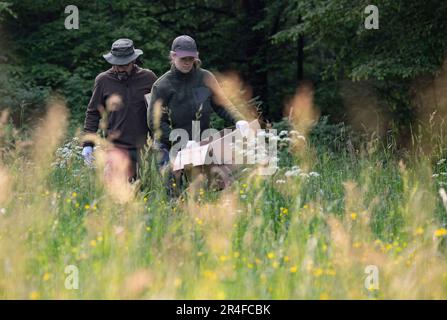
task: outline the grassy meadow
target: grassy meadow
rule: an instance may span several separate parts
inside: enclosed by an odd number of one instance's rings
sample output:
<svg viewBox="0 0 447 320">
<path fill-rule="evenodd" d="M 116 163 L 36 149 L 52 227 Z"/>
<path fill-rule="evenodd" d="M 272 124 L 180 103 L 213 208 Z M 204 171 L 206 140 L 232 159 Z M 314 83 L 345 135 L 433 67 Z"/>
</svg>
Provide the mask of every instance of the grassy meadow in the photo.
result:
<svg viewBox="0 0 447 320">
<path fill-rule="evenodd" d="M 414 135 L 411 149 L 404 154 L 397 152 L 393 140 L 386 142 L 374 136 L 352 147 L 333 150 L 328 146 L 346 145 L 347 136 L 334 136 L 330 144 L 311 136 L 310 120 L 315 120 L 310 100 L 302 97 L 295 102 L 305 106 L 278 127 L 279 164 L 273 176 L 258 175 L 255 166 L 239 172 L 233 187 L 222 192 L 214 192 L 192 184 L 178 199 L 169 200 L 150 153 L 145 156 L 140 181 L 133 185 L 118 183 L 105 184 L 102 172 L 104 156 L 100 148 L 96 150 L 96 169 L 85 166 L 81 157 L 80 135 L 67 136 L 68 113 L 62 102 L 49 103 L 47 115 L 31 135 L 24 137 L 8 124 L 7 114 L 3 113 L 1 126 L 0 203 L 0 299 L 400 299 L 447 299 L 447 195 L 443 191 L 447 182 L 446 145 L 441 131 L 432 132 L 428 141 Z M 369 282 L 368 266 L 375 266 L 378 272 L 376 282 Z"/>
</svg>

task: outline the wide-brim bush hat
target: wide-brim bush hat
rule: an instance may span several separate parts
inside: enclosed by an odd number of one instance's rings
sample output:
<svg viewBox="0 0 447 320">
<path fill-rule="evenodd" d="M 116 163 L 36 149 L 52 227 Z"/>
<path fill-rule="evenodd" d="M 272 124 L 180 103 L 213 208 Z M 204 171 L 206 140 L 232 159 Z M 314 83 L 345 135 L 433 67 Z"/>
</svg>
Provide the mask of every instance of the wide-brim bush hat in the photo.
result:
<svg viewBox="0 0 447 320">
<path fill-rule="evenodd" d="M 112 44 L 111 51 L 108 53 L 103 55 L 104 59 L 108 62 L 113 65 L 126 65 L 135 60 L 141 55 L 143 54 L 143 51 L 139 49 L 135 49 L 134 46 L 133 41 L 129 39 L 118 39 Z"/>
</svg>

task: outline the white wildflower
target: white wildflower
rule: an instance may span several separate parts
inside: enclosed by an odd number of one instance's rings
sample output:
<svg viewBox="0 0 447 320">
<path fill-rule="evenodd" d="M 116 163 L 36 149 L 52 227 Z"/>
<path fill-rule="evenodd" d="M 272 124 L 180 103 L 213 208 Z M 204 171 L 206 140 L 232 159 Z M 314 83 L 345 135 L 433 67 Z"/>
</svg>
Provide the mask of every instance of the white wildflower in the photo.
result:
<svg viewBox="0 0 447 320">
<path fill-rule="evenodd" d="M 447 194 L 444 188 L 441 188 L 439 191 L 439 193 L 443 202 L 445 208 L 447 211 Z"/>
<path fill-rule="evenodd" d="M 299 174 L 299 172 L 295 170 L 289 170 L 285 172 L 285 176 L 287 177 L 298 176 Z"/>
</svg>

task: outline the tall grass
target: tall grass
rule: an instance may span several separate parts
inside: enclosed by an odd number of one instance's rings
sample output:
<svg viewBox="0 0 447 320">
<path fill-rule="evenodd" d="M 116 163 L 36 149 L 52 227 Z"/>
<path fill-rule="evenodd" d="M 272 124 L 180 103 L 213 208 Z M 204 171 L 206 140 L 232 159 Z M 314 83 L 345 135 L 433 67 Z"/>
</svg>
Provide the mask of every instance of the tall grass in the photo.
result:
<svg viewBox="0 0 447 320">
<path fill-rule="evenodd" d="M 299 129 L 305 138 L 292 138 L 282 148 L 279 170 L 272 176 L 259 176 L 254 169 L 241 173 L 231 189 L 218 193 L 203 189 L 187 190 L 177 199 L 169 200 L 150 154 L 145 157 L 140 182 L 122 191 L 105 185 L 100 160 L 96 170 L 85 166 L 81 158 L 78 138 L 69 138 L 62 147 L 67 115 L 63 106 L 55 103 L 29 143 L 16 137 L 3 145 L 0 170 L 0 299 L 338 299 L 422 299 L 447 299 L 446 223 L 447 215 L 439 191 L 447 182 L 446 147 L 440 136 L 433 136 L 435 147 L 429 156 L 418 150 L 406 156 L 397 155 L 389 145 L 382 145 L 379 139 L 373 138 L 362 144 L 334 152 L 309 137 L 310 122 L 300 123 L 292 114 L 289 118 L 290 129 Z M 379 288 L 365 286 L 365 267 L 375 265 L 379 272 Z M 68 288 L 66 266 L 75 266 L 79 271 L 79 289 Z M 303 116 L 299 119 L 313 120 L 314 113 Z M 313 103 L 306 98 L 295 103 Z M 2 133 L 8 128 L 3 122 Z M 99 148 L 96 157 L 102 159 Z"/>
</svg>

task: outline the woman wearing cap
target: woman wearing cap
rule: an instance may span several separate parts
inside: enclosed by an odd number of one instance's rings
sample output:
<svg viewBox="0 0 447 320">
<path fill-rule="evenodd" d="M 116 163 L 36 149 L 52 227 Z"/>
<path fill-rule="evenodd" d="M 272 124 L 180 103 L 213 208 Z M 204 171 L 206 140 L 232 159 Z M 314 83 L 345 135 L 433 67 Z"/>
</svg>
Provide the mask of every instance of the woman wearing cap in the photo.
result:
<svg viewBox="0 0 447 320">
<path fill-rule="evenodd" d="M 246 121 L 242 120 L 242 116 L 225 96 L 215 77 L 210 71 L 200 68 L 199 55 L 195 40 L 186 34 L 178 37 L 173 41 L 170 54 L 171 62 L 171 69 L 158 79 L 153 85 L 148 110 L 148 125 L 156 145 L 162 152 L 163 156 L 158 165 L 163 166 L 169 162 L 169 151 L 173 143 L 168 139 L 172 129 L 183 129 L 189 134 L 189 140 L 193 140 L 193 121 L 200 121 L 200 132 L 210 128 L 210 116 L 214 112 L 225 120 L 239 127 L 246 125 Z"/>
</svg>

